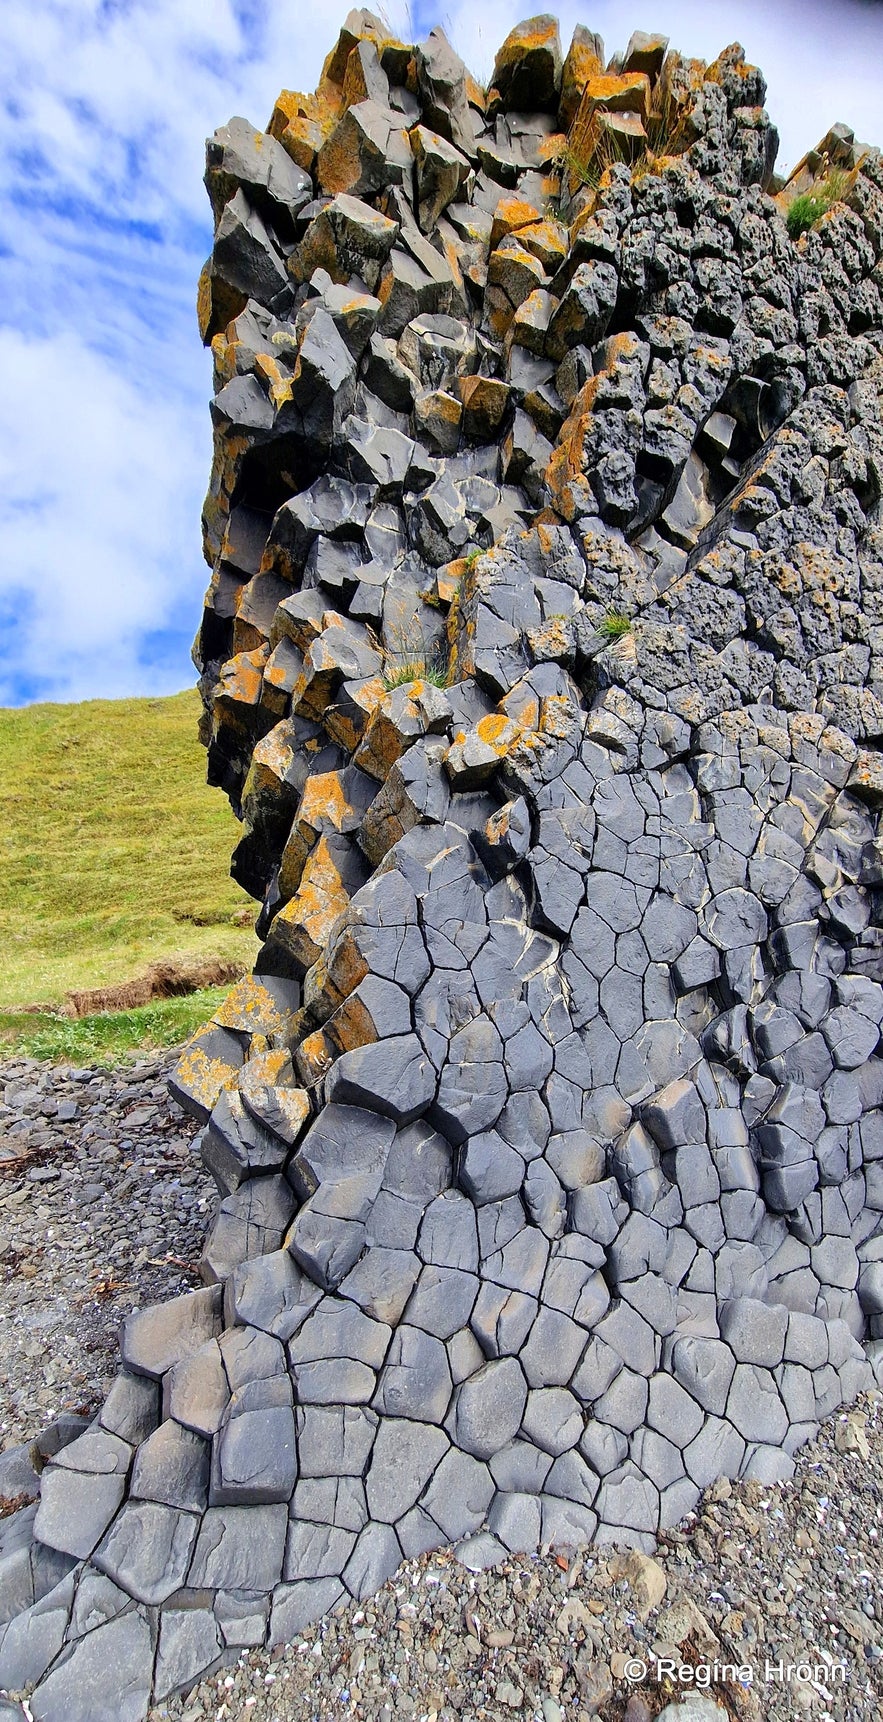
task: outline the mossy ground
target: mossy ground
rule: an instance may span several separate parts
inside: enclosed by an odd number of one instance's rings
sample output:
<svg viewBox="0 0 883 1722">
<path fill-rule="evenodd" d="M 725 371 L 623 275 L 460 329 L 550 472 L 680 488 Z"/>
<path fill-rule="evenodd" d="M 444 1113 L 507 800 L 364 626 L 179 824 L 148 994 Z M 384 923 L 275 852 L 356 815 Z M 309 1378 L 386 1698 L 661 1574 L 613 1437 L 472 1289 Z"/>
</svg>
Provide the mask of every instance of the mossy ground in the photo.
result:
<svg viewBox="0 0 883 1722">
<path fill-rule="evenodd" d="M 68 990 L 112 985 L 135 978 L 151 961 L 217 958 L 251 964 L 256 948 L 251 900 L 229 879 L 229 863 L 238 828 L 223 794 L 205 786 L 203 751 L 197 738 L 198 696 L 189 691 L 169 698 L 101 701 L 0 710 L 0 777 L 4 802 L 0 830 L 0 1012 L 31 1004 L 59 1005 Z M 117 1014 L 135 1029 L 167 1038 L 166 1025 L 179 1022 L 178 1040 L 187 1032 L 191 1014 L 201 994 Z M 32 1042 L 38 1019 L 15 1017 L 14 1040 Z M 9 1044 L 10 1019 L 0 1018 L 0 1034 Z M 66 1025 L 65 1032 L 86 1034 L 85 1022 Z"/>
</svg>

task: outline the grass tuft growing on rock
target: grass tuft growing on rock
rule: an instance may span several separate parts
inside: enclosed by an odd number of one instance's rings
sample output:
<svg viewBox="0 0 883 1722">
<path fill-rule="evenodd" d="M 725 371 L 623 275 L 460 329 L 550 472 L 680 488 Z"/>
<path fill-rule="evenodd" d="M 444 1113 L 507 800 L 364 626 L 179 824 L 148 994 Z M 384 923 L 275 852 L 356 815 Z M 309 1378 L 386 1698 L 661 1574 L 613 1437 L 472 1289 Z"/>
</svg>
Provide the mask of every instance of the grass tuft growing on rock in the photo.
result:
<svg viewBox="0 0 883 1722">
<path fill-rule="evenodd" d="M 599 623 L 598 631 L 609 642 L 620 640 L 630 632 L 632 627 L 632 620 L 626 613 L 614 610 L 609 610 Z"/>
<path fill-rule="evenodd" d="M 832 170 L 826 177 L 815 184 L 812 189 L 793 198 L 787 209 L 786 223 L 790 237 L 795 240 L 808 231 L 839 201 L 846 195 L 850 176 L 841 170 Z"/>
<path fill-rule="evenodd" d="M 398 687 L 420 681 L 428 682 L 439 688 L 445 688 L 447 684 L 447 674 L 441 667 L 420 660 L 388 668 L 383 677 L 383 685 L 388 692 Z"/>
</svg>

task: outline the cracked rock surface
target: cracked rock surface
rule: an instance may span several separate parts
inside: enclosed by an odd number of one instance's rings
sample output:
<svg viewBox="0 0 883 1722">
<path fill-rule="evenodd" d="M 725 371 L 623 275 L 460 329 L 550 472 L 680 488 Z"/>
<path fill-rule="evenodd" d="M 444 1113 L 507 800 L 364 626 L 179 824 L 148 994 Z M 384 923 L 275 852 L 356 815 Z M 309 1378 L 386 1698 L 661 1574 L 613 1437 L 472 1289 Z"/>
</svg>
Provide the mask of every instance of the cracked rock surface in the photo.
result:
<svg viewBox="0 0 883 1722">
<path fill-rule="evenodd" d="M 781 188 L 761 75 L 733 45 L 707 68 L 642 35 L 606 66 L 598 39 L 579 29 L 566 56 L 547 16 L 512 31 L 483 93 L 439 32 L 409 48 L 363 11 L 349 16 L 314 96 L 281 95 L 266 134 L 236 119 L 209 143 L 207 174 L 217 241 L 199 284 L 199 324 L 215 360 L 215 456 L 203 524 L 211 578 L 197 644 L 209 773 L 244 821 L 232 870 L 260 904 L 258 966 L 184 1052 L 171 1091 L 203 1124 L 202 1155 L 219 1193 L 197 1289 L 124 1321 L 120 1372 L 98 1417 L 47 1465 L 35 1517 L 12 1519 L 0 1572 L 0 1684 L 30 1692 L 34 1717 L 143 1715 L 243 1647 L 288 1642 L 349 1598 L 362 1605 L 407 1562 L 455 1543 L 482 1566 L 549 1547 L 651 1550 L 721 1477 L 779 1486 L 823 1421 L 883 1376 L 883 876 L 881 439 L 883 178 L 880 155 L 837 126 Z M 838 200 L 798 242 L 784 220 L 790 196 L 836 167 Z"/>
</svg>

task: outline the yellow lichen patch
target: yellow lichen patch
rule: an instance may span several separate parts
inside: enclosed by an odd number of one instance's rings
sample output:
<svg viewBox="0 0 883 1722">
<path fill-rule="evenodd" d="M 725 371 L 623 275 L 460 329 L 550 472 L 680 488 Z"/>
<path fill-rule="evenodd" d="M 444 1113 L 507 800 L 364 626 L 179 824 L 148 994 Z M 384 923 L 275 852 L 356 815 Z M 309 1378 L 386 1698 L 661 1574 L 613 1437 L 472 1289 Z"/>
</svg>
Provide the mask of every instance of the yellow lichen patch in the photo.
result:
<svg viewBox="0 0 883 1722">
<path fill-rule="evenodd" d="M 571 44 L 563 67 L 560 112 L 560 122 L 566 129 L 570 126 L 577 112 L 582 93 L 590 79 L 603 75 L 603 65 L 591 44 L 575 38 Z"/>
<path fill-rule="evenodd" d="M 186 1095 L 191 1107 L 207 1120 L 223 1090 L 236 1088 L 238 1071 L 221 1060 L 208 1057 L 200 1047 L 195 1047 L 190 1050 L 184 1050 L 175 1068 L 174 1081 L 175 1089 Z"/>
<path fill-rule="evenodd" d="M 254 373 L 265 381 L 270 400 L 277 410 L 291 398 L 292 390 L 292 375 L 282 368 L 279 362 L 274 356 L 267 353 L 261 353 L 255 358 Z"/>
<path fill-rule="evenodd" d="M 306 978 L 304 989 L 305 1002 L 314 1018 L 324 1020 L 359 984 L 370 971 L 352 927 L 343 926 L 328 953 L 319 957 Z"/>
<path fill-rule="evenodd" d="M 518 237 L 524 248 L 534 255 L 547 271 L 554 270 L 567 255 L 567 229 L 560 223 L 546 220 L 531 224 L 519 230 Z"/>
<path fill-rule="evenodd" d="M 555 510 L 564 520 L 572 521 L 582 509 L 586 488 L 584 452 L 586 435 L 594 408 L 594 403 L 605 372 L 601 371 L 588 381 L 574 399 L 570 413 L 561 430 L 558 443 L 548 464 L 546 478 Z"/>
<path fill-rule="evenodd" d="M 481 718 L 476 726 L 476 732 L 482 742 L 493 747 L 498 747 L 511 737 L 516 727 L 508 717 L 501 713 L 493 713 Z"/>
<path fill-rule="evenodd" d="M 329 738 L 351 753 L 359 746 L 371 716 L 384 699 L 386 692 L 382 678 L 378 675 L 349 685 L 345 702 L 341 701 L 325 710 L 322 720 Z"/>
<path fill-rule="evenodd" d="M 258 977 L 249 975 L 236 984 L 213 1016 L 213 1021 L 220 1026 L 239 1032 L 274 1035 L 282 1033 L 287 1026 L 287 1016 L 282 1013 L 269 992 Z"/>
<path fill-rule="evenodd" d="M 475 375 L 459 378 L 458 387 L 463 405 L 464 424 L 468 434 L 480 435 L 481 440 L 486 440 L 498 431 L 508 411 L 510 398 L 510 387 L 503 380 Z"/>
<path fill-rule="evenodd" d="M 328 1040 L 336 1053 L 340 1054 L 377 1041 L 378 1033 L 373 1019 L 363 1000 L 354 992 L 348 996 L 327 1021 L 325 1031 Z"/>
<path fill-rule="evenodd" d="M 276 137 L 296 164 L 309 174 L 314 171 L 317 153 L 340 115 L 342 104 L 342 94 L 339 88 L 325 79 L 314 94 L 304 94 L 283 90 L 277 99 L 268 129 L 270 135 Z"/>
<path fill-rule="evenodd" d="M 253 1052 L 239 1073 L 238 1084 L 240 1091 L 243 1095 L 252 1093 L 255 1089 L 265 1087 L 275 1087 L 283 1083 L 287 1073 L 290 1077 L 290 1059 L 288 1051 L 284 1048 L 270 1048 L 257 1054 Z"/>
<path fill-rule="evenodd" d="M 238 654 L 221 666 L 213 698 L 213 726 L 216 734 L 225 726 L 236 730 L 242 726 L 243 710 L 249 710 L 260 703 L 263 684 L 263 671 L 269 654 L 267 646 L 255 650 Z"/>
<path fill-rule="evenodd" d="M 578 112 L 568 137 L 568 146 L 577 153 L 596 113 L 635 113 L 645 120 L 650 110 L 650 81 L 645 73 L 635 72 L 621 75 L 597 75 L 590 78 L 585 85 Z"/>
<path fill-rule="evenodd" d="M 528 200 L 512 197 L 500 199 L 494 213 L 491 234 L 491 245 L 494 249 L 507 235 L 540 220 L 542 212 Z"/>
<path fill-rule="evenodd" d="M 566 133 L 558 132 L 537 140 L 536 151 L 540 164 L 548 170 L 556 171 L 563 151 L 566 147 Z M 548 183 L 544 181 L 544 197 L 549 195 Z"/>
<path fill-rule="evenodd" d="M 494 86 L 502 87 L 527 56 L 545 48 L 560 55 L 557 19 L 547 14 L 543 14 L 515 26 L 506 38 L 495 58 L 493 76 Z"/>
<path fill-rule="evenodd" d="M 335 1056 L 335 1050 L 328 1041 L 323 1029 L 318 1029 L 306 1037 L 297 1047 L 294 1056 L 300 1078 L 307 1087 L 312 1087 L 327 1075 L 333 1064 Z"/>
<path fill-rule="evenodd" d="M 297 893 L 277 912 L 272 925 L 272 937 L 275 944 L 281 946 L 302 972 L 311 967 L 327 944 L 334 923 L 350 902 L 328 840 L 324 836 L 319 839 L 304 867 Z"/>
<path fill-rule="evenodd" d="M 199 276 L 197 290 L 197 314 L 200 336 L 204 343 L 208 337 L 212 318 L 212 288 L 211 263 L 208 259 L 203 266 Z"/>
<path fill-rule="evenodd" d="M 527 732 L 538 729 L 540 722 L 540 700 L 530 687 L 524 684 L 517 684 L 500 702 L 500 710 L 516 723 L 522 731 Z"/>
<path fill-rule="evenodd" d="M 342 772 L 333 771 L 312 775 L 308 779 L 280 862 L 279 889 L 284 900 L 293 896 L 299 885 L 307 859 L 319 836 L 330 831 L 341 832 L 353 823 L 353 809 L 344 792 Z"/>
<path fill-rule="evenodd" d="M 244 816 L 250 820 L 253 816 L 259 801 L 265 797 L 276 798 L 280 793 L 296 757 L 295 749 L 292 744 L 289 726 L 281 724 L 274 727 L 254 748 L 244 786 L 242 798 Z"/>
</svg>

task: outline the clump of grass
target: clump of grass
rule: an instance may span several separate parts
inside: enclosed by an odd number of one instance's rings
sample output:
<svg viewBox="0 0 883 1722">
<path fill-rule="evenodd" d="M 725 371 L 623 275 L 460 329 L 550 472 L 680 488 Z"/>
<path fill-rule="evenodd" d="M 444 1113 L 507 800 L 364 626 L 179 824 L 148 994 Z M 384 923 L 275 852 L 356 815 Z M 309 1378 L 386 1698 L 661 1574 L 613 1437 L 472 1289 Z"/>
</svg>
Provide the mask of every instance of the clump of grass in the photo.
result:
<svg viewBox="0 0 883 1722">
<path fill-rule="evenodd" d="M 825 178 L 816 182 L 810 190 L 793 198 L 787 209 L 786 223 L 790 237 L 795 240 L 808 231 L 839 201 L 845 196 L 848 188 L 849 176 L 842 170 L 832 170 Z"/>
<path fill-rule="evenodd" d="M 623 612 L 615 610 L 609 610 L 601 620 L 598 626 L 598 632 L 609 642 L 614 642 L 620 640 L 630 632 L 632 627 L 632 619 Z"/>
<path fill-rule="evenodd" d="M 439 688 L 445 688 L 447 684 L 447 672 L 438 664 L 429 663 L 425 660 L 416 660 L 411 662 L 389 667 L 383 675 L 383 684 L 386 691 L 418 681 L 426 681 Z"/>
<path fill-rule="evenodd" d="M 228 994 L 228 987 L 201 990 L 187 996 L 158 1001 L 126 1011 L 103 1013 L 74 1020 L 52 1012 L 14 1012 L 0 1014 L 0 1051 L 6 1056 L 15 1055 L 71 1064 L 79 1067 L 120 1064 L 142 1052 L 180 1045 L 205 1023 Z"/>
<path fill-rule="evenodd" d="M 466 572 L 471 572 L 472 569 L 485 553 L 481 546 L 473 546 L 464 558 Z"/>
<path fill-rule="evenodd" d="M 632 181 L 636 182 L 657 171 L 662 158 L 684 154 L 692 140 L 688 111 L 667 86 L 656 91 L 654 98 L 655 106 L 645 120 L 646 137 L 632 156 L 612 131 L 595 120 L 586 135 L 580 139 L 576 119 L 568 138 L 555 160 L 555 165 L 561 173 L 563 185 L 569 184 L 570 193 L 581 187 L 597 191 L 605 173 L 615 165 L 623 164 L 629 168 Z"/>
</svg>

